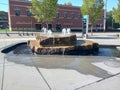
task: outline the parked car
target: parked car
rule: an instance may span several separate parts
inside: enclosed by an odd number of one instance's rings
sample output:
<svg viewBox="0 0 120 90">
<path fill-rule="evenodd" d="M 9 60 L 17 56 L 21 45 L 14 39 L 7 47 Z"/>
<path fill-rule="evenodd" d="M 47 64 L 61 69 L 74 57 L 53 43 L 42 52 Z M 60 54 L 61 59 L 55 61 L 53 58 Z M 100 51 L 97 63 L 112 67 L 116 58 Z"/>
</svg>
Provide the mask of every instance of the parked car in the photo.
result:
<svg viewBox="0 0 120 90">
<path fill-rule="evenodd" d="M 107 27 L 107 30 L 113 30 L 113 28 L 111 27 Z"/>
<path fill-rule="evenodd" d="M 4 29 L 2 24 L 1 26 L 0 24 L 0 29 Z"/>
<path fill-rule="evenodd" d="M 7 26 L 3 25 L 0 25 L 0 29 L 7 29 L 10 28 L 6 25 Z"/>
</svg>

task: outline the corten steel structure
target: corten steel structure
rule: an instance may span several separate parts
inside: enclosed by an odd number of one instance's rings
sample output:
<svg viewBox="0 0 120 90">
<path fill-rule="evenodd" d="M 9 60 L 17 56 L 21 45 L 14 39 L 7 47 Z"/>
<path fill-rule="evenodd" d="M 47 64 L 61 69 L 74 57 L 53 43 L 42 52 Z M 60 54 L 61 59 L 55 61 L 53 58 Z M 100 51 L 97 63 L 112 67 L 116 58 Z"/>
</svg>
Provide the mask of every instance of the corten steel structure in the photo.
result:
<svg viewBox="0 0 120 90">
<path fill-rule="evenodd" d="M 9 0 L 9 10 L 8 14 L 9 20 L 9 26 L 10 30 L 40 30 L 42 27 L 46 27 L 46 24 L 44 23 L 38 23 L 37 20 L 34 19 L 33 15 L 31 15 L 30 11 L 29 13 L 28 7 L 31 6 L 31 2 L 27 0 Z M 61 30 L 63 28 L 68 28 L 68 27 L 72 29 L 82 29 L 82 22 L 83 24 L 82 18 L 82 14 L 80 10 L 80 7 L 74 6 L 68 6 L 62 5 L 58 5 L 58 11 L 56 13 L 56 18 L 52 21 L 54 22 L 49 23 L 48 27 L 53 29 L 51 30 Z M 95 26 L 98 25 L 100 27 L 104 26 L 103 25 L 103 14 L 101 14 L 100 18 L 96 24 Z"/>
</svg>

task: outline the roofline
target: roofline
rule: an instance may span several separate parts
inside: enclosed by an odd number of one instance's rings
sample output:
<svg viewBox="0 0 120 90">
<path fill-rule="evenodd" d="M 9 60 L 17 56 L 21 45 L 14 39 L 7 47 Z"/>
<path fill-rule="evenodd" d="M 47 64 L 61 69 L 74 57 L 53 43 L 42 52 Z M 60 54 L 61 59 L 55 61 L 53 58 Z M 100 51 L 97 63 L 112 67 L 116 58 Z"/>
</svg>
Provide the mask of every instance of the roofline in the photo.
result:
<svg viewBox="0 0 120 90">
<path fill-rule="evenodd" d="M 58 4 L 58 6 L 69 7 L 81 8 L 79 7 L 81 6 L 71 6 L 62 4 Z M 13 0 L 9 0 L 9 1 L 22 2 L 27 3 L 31 3 L 31 1 L 25 1 L 27 2 L 23 1 L 19 1 Z"/>
</svg>

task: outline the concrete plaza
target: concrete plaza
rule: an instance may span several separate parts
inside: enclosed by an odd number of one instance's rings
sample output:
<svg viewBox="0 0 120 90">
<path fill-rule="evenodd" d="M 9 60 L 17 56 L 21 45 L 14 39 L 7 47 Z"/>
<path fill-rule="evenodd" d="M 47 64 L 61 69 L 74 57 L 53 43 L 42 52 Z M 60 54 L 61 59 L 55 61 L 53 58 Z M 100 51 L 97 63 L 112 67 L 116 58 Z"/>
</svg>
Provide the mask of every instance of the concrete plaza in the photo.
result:
<svg viewBox="0 0 120 90">
<path fill-rule="evenodd" d="M 44 56 L 39 56 L 19 55 L 10 55 L 8 56 L 4 55 L 6 54 L 0 53 L 0 89 L 3 90 L 120 90 L 120 69 L 119 65 L 120 61 L 120 58 L 116 57 L 92 56 L 48 56 L 50 55 Z M 116 37 L 116 33 L 95 33 L 94 36 L 91 36 L 87 39 L 95 41 L 102 45 L 120 45 L 120 39 Z M 28 40 L 35 39 L 35 35 L 24 36 L 20 36 L 16 34 L 10 34 L 10 37 L 5 34 L 1 34 L 0 39 L 0 48 L 1 50 L 5 47 L 12 44 L 19 42 L 27 41 Z M 114 63 L 114 61 L 118 63 L 118 67 L 113 66 L 109 66 L 109 63 Z M 81 39 L 81 33 L 76 33 L 78 37 L 78 40 Z"/>
</svg>

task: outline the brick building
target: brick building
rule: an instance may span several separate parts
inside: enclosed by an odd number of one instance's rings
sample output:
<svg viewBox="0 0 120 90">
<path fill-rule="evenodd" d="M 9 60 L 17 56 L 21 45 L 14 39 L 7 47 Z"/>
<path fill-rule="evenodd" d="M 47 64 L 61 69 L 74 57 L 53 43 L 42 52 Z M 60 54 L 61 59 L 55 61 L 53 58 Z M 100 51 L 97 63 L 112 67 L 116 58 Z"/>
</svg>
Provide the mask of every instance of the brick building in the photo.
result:
<svg viewBox="0 0 120 90">
<path fill-rule="evenodd" d="M 31 14 L 28 9 L 28 6 L 31 6 L 31 2 L 27 0 L 9 0 L 9 10 L 8 14 L 9 18 L 9 24 L 10 30 L 39 30 L 43 27 L 46 27 L 45 23 L 39 23 L 35 20 Z M 56 18 L 52 21 L 54 22 L 49 23 L 49 28 L 52 28 L 52 30 L 62 30 L 60 29 L 69 27 L 72 29 L 81 29 L 82 27 L 82 14 L 80 10 L 80 7 L 72 6 L 59 5 L 58 8 L 58 12 L 56 12 Z M 103 13 L 100 18 L 100 20 L 98 20 L 97 25 L 101 25 L 102 27 L 103 23 Z"/>
</svg>

